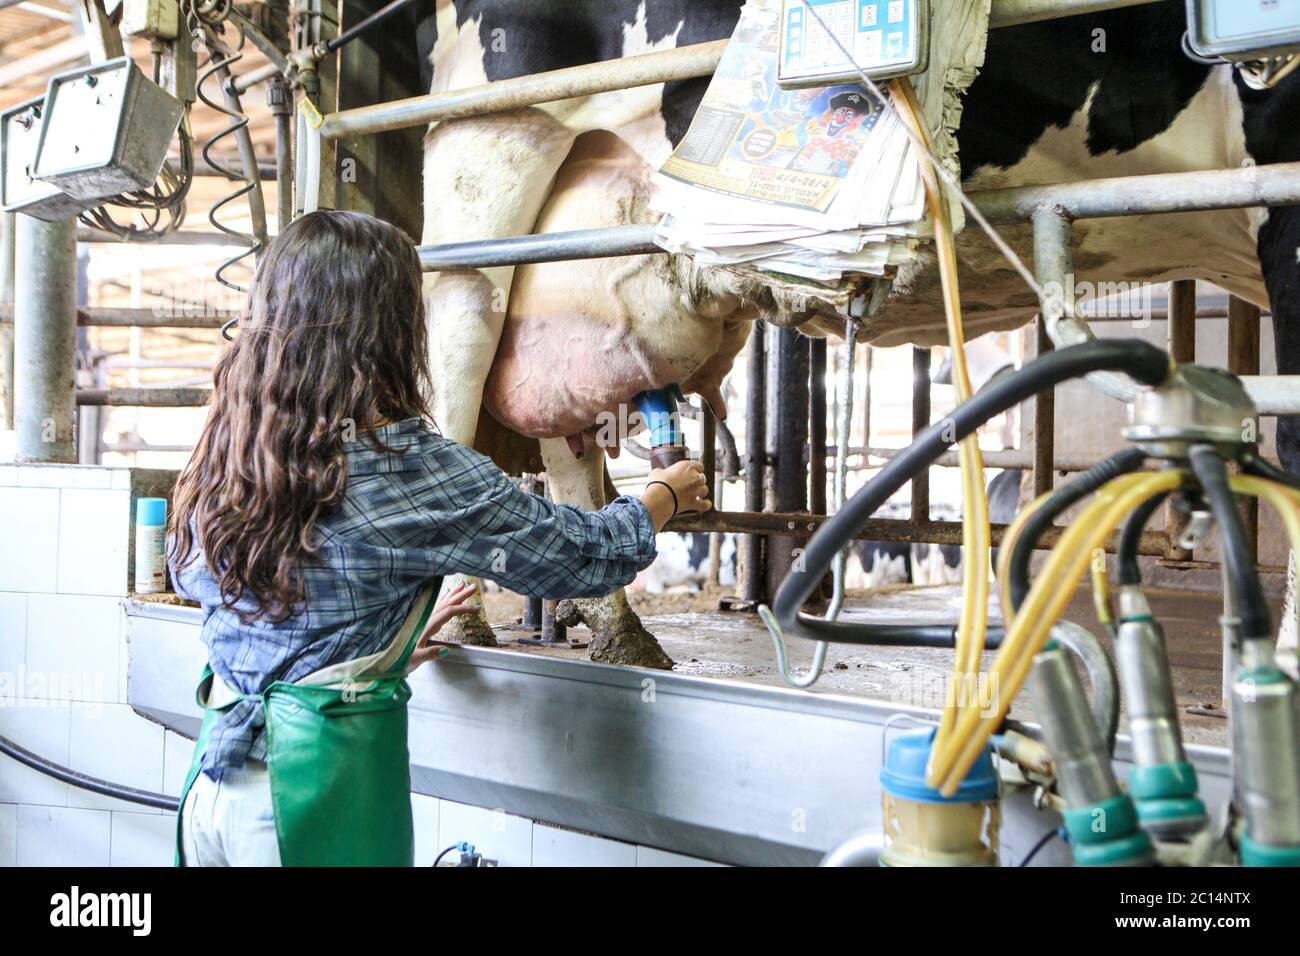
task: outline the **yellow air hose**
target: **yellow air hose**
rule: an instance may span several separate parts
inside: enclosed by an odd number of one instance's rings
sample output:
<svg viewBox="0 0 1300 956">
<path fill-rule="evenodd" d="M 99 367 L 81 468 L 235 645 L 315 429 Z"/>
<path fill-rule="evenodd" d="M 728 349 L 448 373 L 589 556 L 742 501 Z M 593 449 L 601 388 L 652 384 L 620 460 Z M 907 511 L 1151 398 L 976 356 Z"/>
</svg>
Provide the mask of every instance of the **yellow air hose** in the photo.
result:
<svg viewBox="0 0 1300 956">
<path fill-rule="evenodd" d="M 950 734 L 961 709 L 979 706 L 979 695 L 973 691 L 984 648 L 988 614 L 990 533 L 987 499 L 983 479 L 983 463 L 976 432 L 959 442 L 959 458 L 963 489 L 963 607 L 958 626 L 952 677 L 936 742 Z M 933 221 L 957 403 L 965 402 L 971 397 L 971 386 L 964 349 L 964 338 L 954 234 L 948 204 L 936 172 L 929 163 L 918 157 L 930 215 Z M 932 151 L 924 116 L 908 78 L 892 80 L 888 88 L 897 113 L 928 153 Z"/>
<path fill-rule="evenodd" d="M 1180 471 L 1127 474 L 1109 482 L 1068 528 L 1017 613 L 1012 615 L 1003 584 L 1004 614 L 1008 627 L 1006 638 L 991 668 L 989 678 L 994 704 L 983 714 L 964 712 L 953 732 L 958 742 L 940 754 L 937 743 L 932 765 L 940 777 L 940 790 L 953 793 L 1002 720 L 1027 677 L 1035 655 L 1045 644 L 1052 628 L 1077 589 L 1085 565 L 1095 561 L 1095 554 L 1129 511 L 1152 495 L 1176 489 L 1183 479 Z M 1300 547 L 1300 491 L 1258 477 L 1238 475 L 1229 479 L 1233 491 L 1265 499 L 1281 516 L 1293 548 Z M 1045 501 L 1045 495 L 1026 508 L 1017 518 L 1001 546 L 1008 552 L 1028 516 Z M 999 556 L 1000 579 L 1005 580 L 1006 557 Z"/>
<path fill-rule="evenodd" d="M 952 795 L 1001 722 L 1027 676 L 1034 657 L 1046 643 L 1051 629 L 1072 597 L 1095 547 L 1101 546 L 1124 517 L 1140 502 L 1158 493 L 1176 488 L 1183 480 L 1182 472 L 1168 472 L 1122 475 L 1101 488 L 1094 499 L 1063 534 L 1025 600 L 1007 627 L 1006 636 L 989 671 L 989 688 L 993 696 L 992 707 L 964 709 L 948 740 L 936 741 L 931 760 L 931 770 L 937 786 L 945 795 Z"/>
</svg>

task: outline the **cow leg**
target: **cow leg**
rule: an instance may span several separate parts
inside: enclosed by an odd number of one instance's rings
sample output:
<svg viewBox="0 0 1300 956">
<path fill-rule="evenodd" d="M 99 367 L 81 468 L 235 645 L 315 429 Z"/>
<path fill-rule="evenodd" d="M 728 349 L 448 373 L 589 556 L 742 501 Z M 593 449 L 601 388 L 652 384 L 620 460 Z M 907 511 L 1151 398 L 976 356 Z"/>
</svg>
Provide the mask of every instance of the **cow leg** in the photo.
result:
<svg viewBox="0 0 1300 956">
<path fill-rule="evenodd" d="M 1283 375 L 1300 375 L 1300 206 L 1272 209 L 1259 234 L 1259 252 L 1269 296 L 1273 324 L 1277 373 Z M 1300 475 L 1300 416 L 1279 416 L 1277 421 L 1276 444 L 1281 466 L 1294 475 Z M 1279 646 L 1294 653 L 1297 647 L 1296 606 L 1296 554 L 1290 556 Z"/>
<path fill-rule="evenodd" d="M 601 598 L 564 600 L 557 607 L 557 621 L 568 627 L 583 622 L 593 633 L 590 656 L 593 661 L 671 670 L 673 663 L 654 637 L 642 625 L 639 618 L 629 605 L 625 591 L 621 588 L 612 594 Z M 605 504 L 603 451 L 589 438 L 584 438 L 584 455 L 576 460 L 565 439 L 543 439 L 540 444 L 551 496 L 554 501 L 593 510 Z"/>
<path fill-rule="evenodd" d="M 425 140 L 424 244 L 435 244 L 531 233 L 556 172 L 573 144 L 574 132 L 545 112 L 534 109 L 509 114 L 438 124 Z M 496 352 L 507 309 L 514 269 L 491 268 L 480 270 L 437 274 L 426 278 L 425 297 L 429 321 L 434 420 L 445 436 L 468 446 L 474 443 L 484 384 Z M 454 617 L 439 634 L 443 640 L 491 647 L 497 644 L 485 616 L 481 614 Z M 449 575 L 446 587 L 451 589 L 466 578 Z"/>
</svg>

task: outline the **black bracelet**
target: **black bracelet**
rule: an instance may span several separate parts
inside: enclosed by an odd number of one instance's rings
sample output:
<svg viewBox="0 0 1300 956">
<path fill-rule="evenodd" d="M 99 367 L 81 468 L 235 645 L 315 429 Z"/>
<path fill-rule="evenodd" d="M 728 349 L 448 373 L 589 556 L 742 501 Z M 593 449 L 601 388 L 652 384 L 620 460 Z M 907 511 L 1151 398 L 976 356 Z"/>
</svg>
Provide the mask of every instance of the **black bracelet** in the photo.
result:
<svg viewBox="0 0 1300 956">
<path fill-rule="evenodd" d="M 661 480 L 654 480 L 647 482 L 646 489 L 653 485 L 661 485 L 667 489 L 672 496 L 674 503 L 674 509 L 672 517 L 677 516 L 679 509 L 679 502 L 678 497 L 674 489 L 667 483 Z"/>
</svg>

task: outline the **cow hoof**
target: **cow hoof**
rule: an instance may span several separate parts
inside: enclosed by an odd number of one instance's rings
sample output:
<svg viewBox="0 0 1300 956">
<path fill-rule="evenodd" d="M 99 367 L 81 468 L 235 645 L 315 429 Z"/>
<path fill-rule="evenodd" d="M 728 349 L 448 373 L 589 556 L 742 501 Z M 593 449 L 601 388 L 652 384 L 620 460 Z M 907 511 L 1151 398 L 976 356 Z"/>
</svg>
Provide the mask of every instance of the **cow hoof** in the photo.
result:
<svg viewBox="0 0 1300 956">
<path fill-rule="evenodd" d="M 629 607 L 620 595 L 595 599 L 567 599 L 557 602 L 555 616 L 556 622 L 568 628 L 584 623 L 592 632 L 590 659 L 595 662 L 669 670 L 673 668 L 673 661 L 664 651 L 654 636 L 644 628 L 635 612 Z"/>
<path fill-rule="evenodd" d="M 465 645 L 487 647 L 499 647 L 498 643 L 491 628 L 483 614 L 470 614 L 451 618 L 437 633 L 436 640 Z"/>
<path fill-rule="evenodd" d="M 611 632 L 606 631 L 594 632 L 590 652 L 590 658 L 593 662 L 671 670 L 674 664 L 653 635 L 644 629 L 635 619 L 630 625 Z"/>
</svg>

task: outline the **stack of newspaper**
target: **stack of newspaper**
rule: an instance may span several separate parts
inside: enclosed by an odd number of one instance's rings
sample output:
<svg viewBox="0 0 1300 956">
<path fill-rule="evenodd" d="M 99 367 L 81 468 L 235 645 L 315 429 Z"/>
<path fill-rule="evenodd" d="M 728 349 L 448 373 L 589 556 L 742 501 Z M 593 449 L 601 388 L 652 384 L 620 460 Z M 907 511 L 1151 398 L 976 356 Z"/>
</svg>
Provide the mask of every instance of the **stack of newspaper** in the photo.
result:
<svg viewBox="0 0 1300 956">
<path fill-rule="evenodd" d="M 832 284 L 846 272 L 885 277 L 916 258 L 919 241 L 934 234 L 926 218 L 925 196 L 915 149 L 895 112 L 857 82 L 816 88 L 782 89 L 776 82 L 781 0 L 749 0 L 689 130 L 657 175 L 653 208 L 664 214 L 658 238 L 667 249 L 692 255 L 700 265 L 746 266 Z M 958 173 L 955 131 L 960 120 L 960 94 L 973 80 L 983 58 L 990 0 L 932 0 L 928 70 L 912 79 L 929 125 L 934 153 L 952 174 Z M 953 221 L 959 228 L 963 222 L 961 207 L 953 203 Z M 849 7 L 872 6 L 872 0 L 842 0 Z M 806 25 L 811 38 L 822 27 L 811 18 Z M 819 12 L 837 4 L 817 3 Z"/>
</svg>

